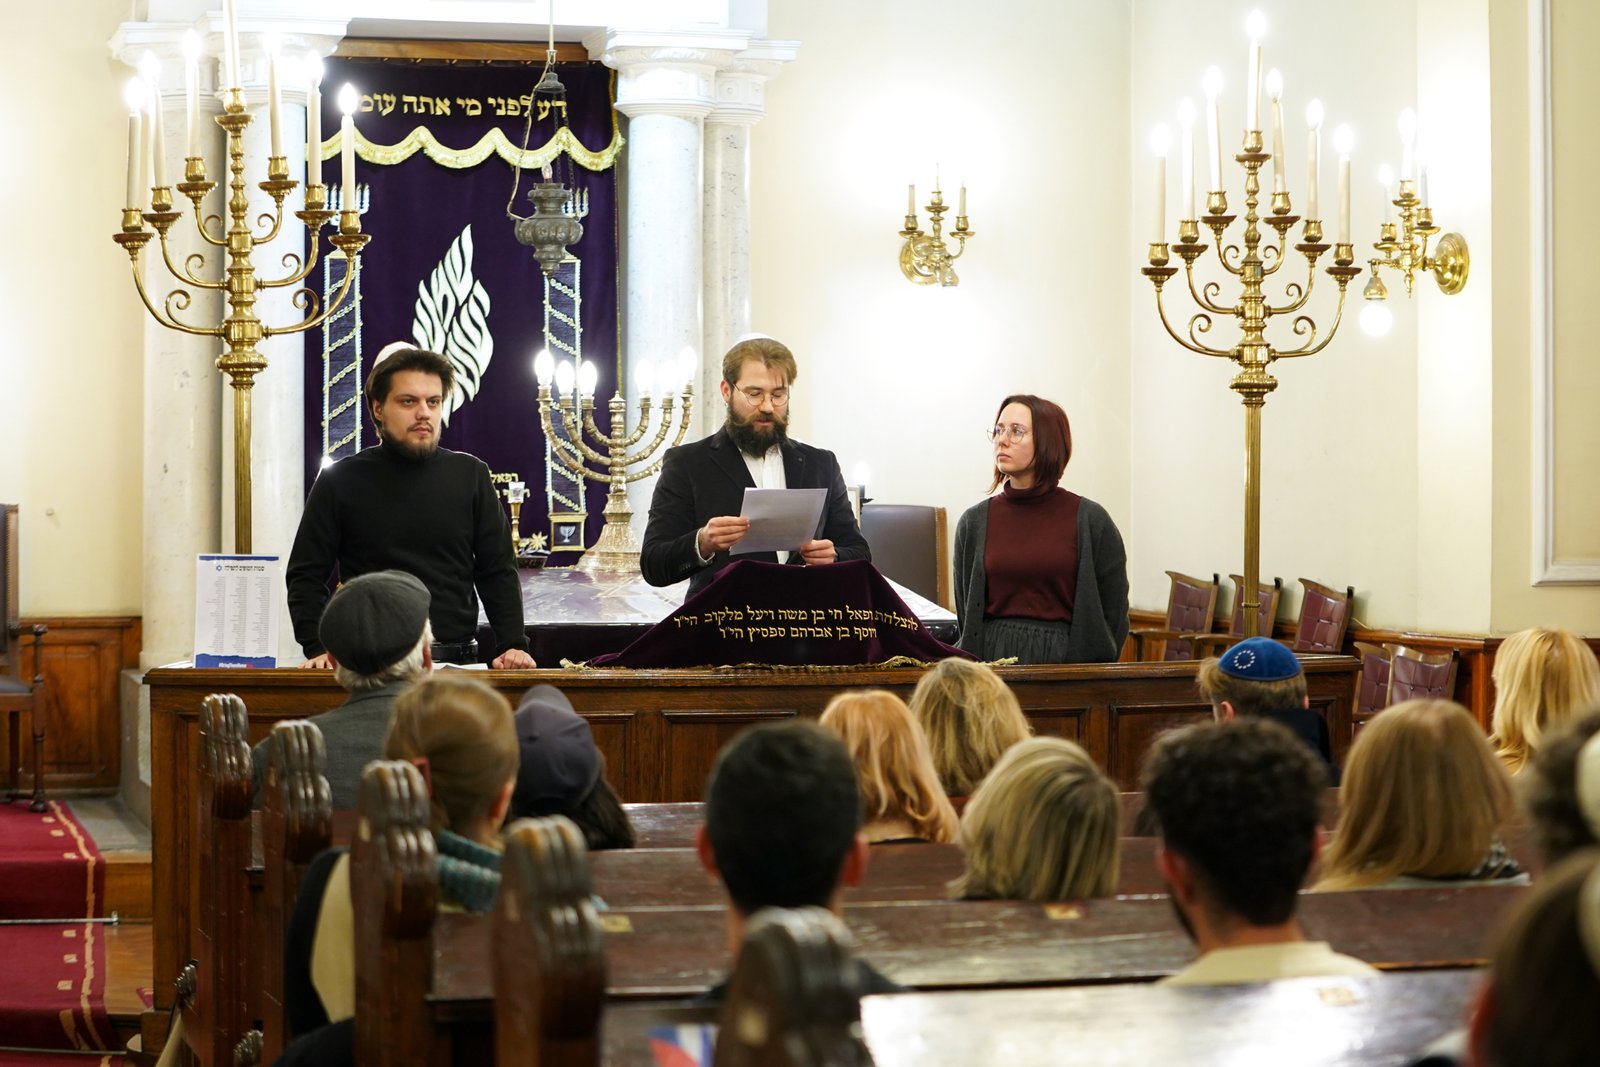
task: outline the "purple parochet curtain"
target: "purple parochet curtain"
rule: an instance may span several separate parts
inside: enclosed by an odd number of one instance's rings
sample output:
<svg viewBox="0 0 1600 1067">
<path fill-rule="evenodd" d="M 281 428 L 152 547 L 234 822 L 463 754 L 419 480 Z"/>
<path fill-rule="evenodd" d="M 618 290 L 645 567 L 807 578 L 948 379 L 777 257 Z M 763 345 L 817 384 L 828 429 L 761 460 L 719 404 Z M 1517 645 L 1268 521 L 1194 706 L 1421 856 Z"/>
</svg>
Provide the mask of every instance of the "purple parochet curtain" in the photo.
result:
<svg viewBox="0 0 1600 1067">
<path fill-rule="evenodd" d="M 355 307 L 307 336 L 305 359 L 306 483 L 308 490 L 326 455 L 338 460 L 376 442 L 359 390 L 379 350 L 397 339 L 442 351 L 457 365 L 458 389 L 440 441 L 447 447 L 476 454 L 501 481 L 520 480 L 528 486 L 520 533 L 550 535 L 549 514 L 587 513 L 585 542 L 592 544 L 603 524 L 604 487 L 589 484 L 581 496 L 569 478 L 546 487 L 546 446 L 539 422 L 530 357 L 546 345 L 558 359 L 576 357 L 593 361 L 599 373 L 596 396 L 609 397 L 616 388 L 619 363 L 616 162 L 622 143 L 615 116 L 613 74 L 598 63 L 558 63 L 557 71 L 567 89 L 568 125 L 582 147 L 568 171 L 589 196 L 583 237 L 548 285 L 530 249 L 516 242 L 506 211 L 514 180 L 511 162 L 523 145 L 530 105 L 535 117 L 514 211 L 524 216 L 532 209 L 525 197 L 557 127 L 555 115 L 529 103 L 542 64 L 455 64 L 363 59 L 331 59 L 323 83 L 323 130 L 333 131 L 322 179 L 334 196 L 339 180 L 337 91 L 347 81 L 360 91 L 357 174 L 363 231 L 373 236 L 361 256 Z M 326 291 L 339 285 L 344 263 L 334 260 L 318 265 L 315 288 Z M 597 404 L 597 418 L 606 429 L 605 404 Z M 574 561 L 557 553 L 552 565 Z"/>
</svg>

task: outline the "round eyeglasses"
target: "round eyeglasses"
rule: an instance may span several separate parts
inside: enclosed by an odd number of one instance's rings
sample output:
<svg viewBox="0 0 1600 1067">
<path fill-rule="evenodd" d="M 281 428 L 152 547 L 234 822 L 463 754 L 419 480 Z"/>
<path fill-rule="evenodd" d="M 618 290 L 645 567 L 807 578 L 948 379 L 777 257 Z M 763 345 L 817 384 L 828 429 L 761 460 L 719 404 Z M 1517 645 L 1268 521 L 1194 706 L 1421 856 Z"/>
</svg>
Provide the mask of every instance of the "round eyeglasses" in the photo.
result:
<svg viewBox="0 0 1600 1067">
<path fill-rule="evenodd" d="M 783 407 L 789 399 L 789 391 L 787 387 L 783 387 L 767 390 L 756 387 L 749 387 L 735 390 L 742 395 L 751 406 L 758 407 L 762 404 L 764 399 L 769 398 L 775 407 Z"/>
<path fill-rule="evenodd" d="M 1019 443 L 1029 436 L 1031 430 L 1016 424 L 1008 426 L 995 426 L 984 431 L 984 438 L 992 443 L 997 443 L 1003 438 L 1013 443 Z"/>
</svg>

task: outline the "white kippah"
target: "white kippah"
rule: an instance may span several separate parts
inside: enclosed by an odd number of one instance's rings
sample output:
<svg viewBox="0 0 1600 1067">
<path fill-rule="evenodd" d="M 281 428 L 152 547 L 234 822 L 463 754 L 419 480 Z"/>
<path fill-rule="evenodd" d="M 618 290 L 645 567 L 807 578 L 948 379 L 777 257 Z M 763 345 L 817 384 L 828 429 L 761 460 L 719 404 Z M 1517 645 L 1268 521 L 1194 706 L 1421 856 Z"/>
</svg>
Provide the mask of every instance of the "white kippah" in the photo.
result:
<svg viewBox="0 0 1600 1067">
<path fill-rule="evenodd" d="M 390 356 L 399 351 L 415 349 L 416 345 L 408 341 L 395 341 L 385 346 L 379 351 L 374 360 L 374 365 L 382 362 Z"/>
</svg>

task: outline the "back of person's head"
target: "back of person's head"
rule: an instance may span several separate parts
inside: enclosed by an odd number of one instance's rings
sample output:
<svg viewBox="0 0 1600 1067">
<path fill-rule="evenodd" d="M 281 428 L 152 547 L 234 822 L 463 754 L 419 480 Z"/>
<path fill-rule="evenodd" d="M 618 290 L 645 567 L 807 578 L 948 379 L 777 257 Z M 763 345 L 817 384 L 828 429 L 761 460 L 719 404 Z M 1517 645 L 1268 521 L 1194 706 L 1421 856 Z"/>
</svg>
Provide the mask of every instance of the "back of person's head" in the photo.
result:
<svg viewBox="0 0 1600 1067">
<path fill-rule="evenodd" d="M 841 693 L 832 698 L 821 715 L 820 723 L 841 736 L 856 768 L 865 820 L 905 820 L 915 835 L 937 842 L 953 841 L 957 827 L 957 815 L 938 781 L 923 731 L 901 698 L 885 690 L 861 690 Z"/>
<path fill-rule="evenodd" d="M 1117 789 L 1079 745 L 1061 738 L 1041 737 L 1020 741 L 1004 754 L 970 800 L 962 816 L 961 837 L 967 852 L 966 870 L 953 888 L 960 897 L 1052 901 L 1108 896 L 1115 892 L 1119 873 L 1120 800 Z"/>
<path fill-rule="evenodd" d="M 1264 718 L 1236 718 L 1177 729 L 1155 741 L 1142 772 L 1147 805 L 1155 814 L 1164 847 L 1184 857 L 1194 869 L 1210 908 L 1256 926 L 1279 925 L 1293 916 L 1298 891 L 1314 854 L 1322 793 L 1328 782 L 1322 761 L 1287 728 Z"/>
<path fill-rule="evenodd" d="M 520 702 L 513 718 L 519 749 L 519 765 L 510 810 L 511 819 L 563 815 L 572 820 L 583 834 L 589 850 L 633 847 L 635 834 L 616 794 L 604 777 L 605 760 L 594 743 L 590 726 L 559 689 L 545 684 L 531 688 Z"/>
<path fill-rule="evenodd" d="M 1517 775 L 1540 746 L 1543 734 L 1600 702 L 1600 662 L 1583 640 L 1562 629 L 1532 628 L 1510 635 L 1496 651 L 1492 675 L 1496 690 L 1491 741 L 1511 772 Z"/>
<path fill-rule="evenodd" d="M 1564 726 L 1547 733 L 1519 781 L 1522 803 L 1533 824 L 1536 846 L 1545 864 L 1550 866 L 1576 850 L 1600 844 L 1600 739 L 1600 708 L 1584 714 Z"/>
<path fill-rule="evenodd" d="M 754 726 L 738 735 L 719 752 L 708 781 L 705 805 L 705 831 L 720 877 L 736 909 L 747 915 L 763 907 L 829 906 L 838 885 L 846 857 L 855 844 L 862 817 L 856 773 L 844 744 L 834 732 L 808 720 Z"/>
<path fill-rule="evenodd" d="M 1202 696 L 1217 709 L 1225 700 L 1238 715 L 1246 716 L 1303 707 L 1307 696 L 1307 683 L 1297 657 L 1284 645 L 1265 637 L 1255 637 L 1236 643 L 1221 656 L 1204 659 L 1197 669 L 1196 681 Z"/>
<path fill-rule="evenodd" d="M 1341 814 L 1337 834 L 1322 858 L 1320 889 L 1342 889 L 1382 883 L 1396 876 L 1445 877 L 1469 874 L 1481 864 L 1512 809 L 1510 781 L 1478 724 L 1464 707 L 1447 700 L 1415 699 L 1391 706 L 1372 719 L 1358 735 L 1351 750 L 1340 789 Z"/>
<path fill-rule="evenodd" d="M 1548 1067 L 1588 1067 L 1600 1061 L 1600 966 L 1600 850 L 1588 849 L 1575 853 L 1544 874 L 1517 906 L 1493 950 L 1484 992 L 1473 1020 L 1471 1035 L 1473 1062 L 1479 1067 L 1519 1067 L 1525 1063 Z"/>
<path fill-rule="evenodd" d="M 515 780 L 518 768 L 518 747 L 509 701 L 484 683 L 460 674 L 435 674 L 402 692 L 395 702 L 384 746 L 384 758 L 417 762 L 430 791 L 433 830 L 450 830 L 468 835 L 490 815 L 506 787 Z"/>
<path fill-rule="evenodd" d="M 318 623 L 318 638 L 334 661 L 335 682 L 350 692 L 368 690 L 421 677 L 424 669 L 424 650 L 432 638 L 428 617 L 431 598 L 426 586 L 413 575 L 395 569 L 363 574 L 342 584 L 328 600 Z"/>
<path fill-rule="evenodd" d="M 926 735 L 935 770 L 946 793 L 951 796 L 970 796 L 1006 750 L 1032 733 L 1015 694 L 993 669 L 979 662 L 953 657 L 939 661 L 918 680 L 909 705 Z"/>
</svg>

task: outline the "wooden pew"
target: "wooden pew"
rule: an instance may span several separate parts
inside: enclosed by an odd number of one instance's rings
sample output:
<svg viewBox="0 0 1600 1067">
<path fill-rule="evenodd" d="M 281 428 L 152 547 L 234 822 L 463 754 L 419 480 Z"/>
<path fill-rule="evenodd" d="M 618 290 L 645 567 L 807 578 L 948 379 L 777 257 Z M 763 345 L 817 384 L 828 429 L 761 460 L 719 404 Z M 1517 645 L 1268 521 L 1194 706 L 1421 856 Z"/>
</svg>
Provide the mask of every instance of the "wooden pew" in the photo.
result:
<svg viewBox="0 0 1600 1067">
<path fill-rule="evenodd" d="M 268 755 L 263 777 L 260 831 L 265 873 L 260 898 L 262 942 L 259 948 L 261 968 L 257 1017 L 261 1034 L 260 1062 L 272 1063 L 295 1034 L 290 1033 L 285 1020 L 283 952 L 288 924 L 302 879 L 313 858 L 333 843 L 332 791 L 324 774 L 325 750 L 321 730 L 309 720 L 290 720 L 276 723 L 268 741 Z"/>
</svg>

